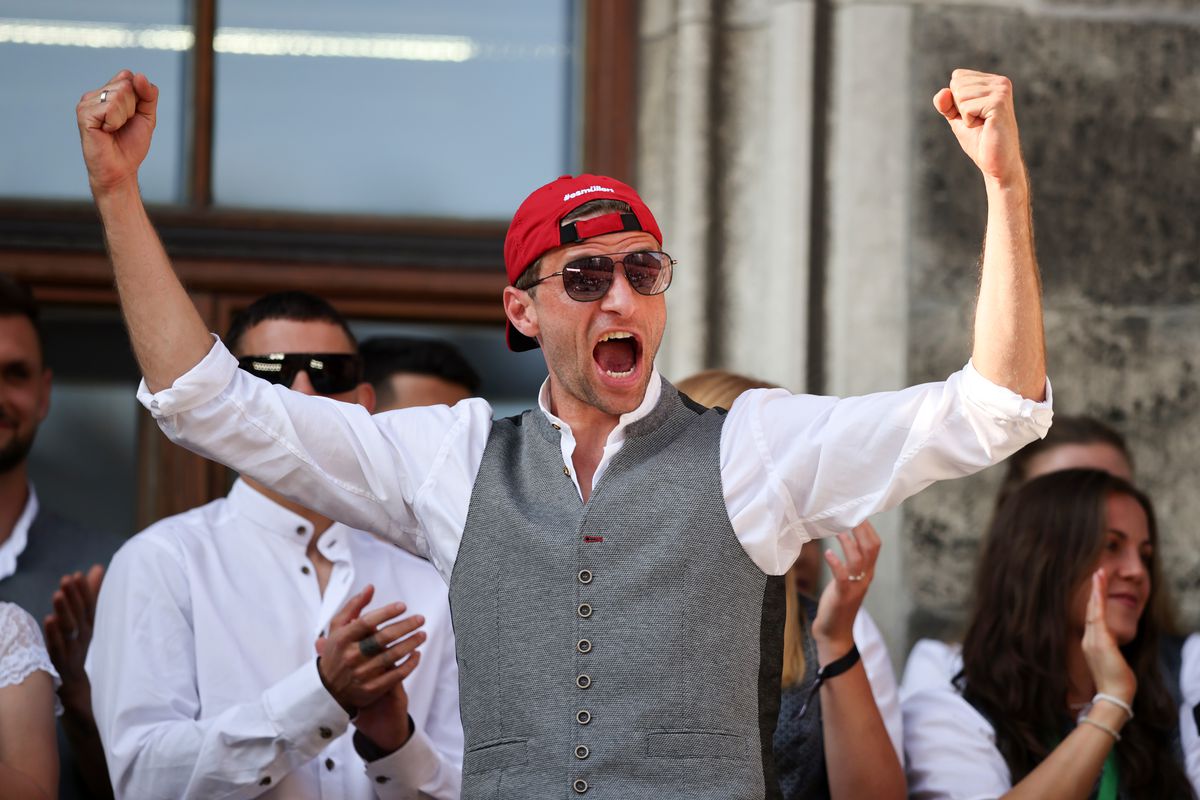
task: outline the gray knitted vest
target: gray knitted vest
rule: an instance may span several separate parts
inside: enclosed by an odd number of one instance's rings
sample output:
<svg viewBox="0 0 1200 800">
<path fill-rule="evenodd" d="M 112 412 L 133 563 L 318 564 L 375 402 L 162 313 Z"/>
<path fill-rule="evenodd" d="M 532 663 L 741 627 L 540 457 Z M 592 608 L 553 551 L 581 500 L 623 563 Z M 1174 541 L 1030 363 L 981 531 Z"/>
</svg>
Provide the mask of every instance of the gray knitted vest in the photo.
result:
<svg viewBox="0 0 1200 800">
<path fill-rule="evenodd" d="M 559 434 L 539 410 L 495 422 L 484 452 L 450 586 L 460 676 L 461 712 L 466 739 L 463 800 L 526 798 L 654 798 L 658 800 L 737 800 L 780 796 L 771 753 L 779 700 L 783 607 L 782 579 L 766 577 L 750 559 L 734 535 L 723 498 L 719 467 L 719 442 L 724 413 L 697 406 L 664 381 L 661 401 L 648 416 L 626 428 L 627 438 L 584 506 L 563 467 Z"/>
</svg>

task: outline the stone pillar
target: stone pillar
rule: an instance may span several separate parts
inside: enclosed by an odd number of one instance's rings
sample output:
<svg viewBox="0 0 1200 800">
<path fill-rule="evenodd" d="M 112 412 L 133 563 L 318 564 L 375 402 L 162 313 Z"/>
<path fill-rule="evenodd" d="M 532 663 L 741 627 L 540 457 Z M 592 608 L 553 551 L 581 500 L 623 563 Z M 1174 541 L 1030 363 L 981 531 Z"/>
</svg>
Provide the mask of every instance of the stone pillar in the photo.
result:
<svg viewBox="0 0 1200 800">
<path fill-rule="evenodd" d="M 676 282 L 668 294 L 669 326 L 658 366 L 668 377 L 681 378 L 702 368 L 725 367 L 798 389 L 804 389 L 808 310 L 809 200 L 812 190 L 811 154 L 813 1 L 809 0 L 648 0 L 642 4 L 641 87 L 639 110 L 639 189 L 660 216 L 669 252 L 679 260 Z"/>
<path fill-rule="evenodd" d="M 878 3 L 842 0 L 834 6 L 828 159 L 826 166 L 829 218 L 825 305 L 826 392 L 843 397 L 897 389 L 907 384 L 909 221 L 911 208 L 909 32 L 913 13 L 907 2 Z M 906 629 L 911 603 L 904 563 L 908 545 L 901 535 L 902 511 L 880 514 L 873 520 L 883 543 L 866 606 L 884 634 L 895 664 L 901 667 L 907 644 Z"/>
</svg>

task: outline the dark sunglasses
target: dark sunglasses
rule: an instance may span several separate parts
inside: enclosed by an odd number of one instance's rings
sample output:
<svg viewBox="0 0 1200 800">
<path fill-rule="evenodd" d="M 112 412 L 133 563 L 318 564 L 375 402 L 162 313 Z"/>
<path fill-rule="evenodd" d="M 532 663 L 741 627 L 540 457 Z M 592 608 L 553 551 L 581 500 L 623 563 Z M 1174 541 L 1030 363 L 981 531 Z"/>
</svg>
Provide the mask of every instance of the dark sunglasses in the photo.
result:
<svg viewBox="0 0 1200 800">
<path fill-rule="evenodd" d="M 587 302 L 598 300 L 606 294 L 614 280 L 615 263 L 622 263 L 629 285 L 640 294 L 648 296 L 660 294 L 669 287 L 672 277 L 672 268 L 676 261 L 663 251 L 635 251 L 633 252 L 587 256 L 568 262 L 561 271 L 549 274 L 528 285 L 528 289 L 561 274 L 566 294 L 576 301 Z"/>
<path fill-rule="evenodd" d="M 290 387 L 300 370 L 306 372 L 316 392 L 324 395 L 344 393 L 353 389 L 362 381 L 362 366 L 358 355 L 339 353 L 270 353 L 272 354 L 243 356 L 237 360 L 240 368 L 271 383 Z"/>
</svg>

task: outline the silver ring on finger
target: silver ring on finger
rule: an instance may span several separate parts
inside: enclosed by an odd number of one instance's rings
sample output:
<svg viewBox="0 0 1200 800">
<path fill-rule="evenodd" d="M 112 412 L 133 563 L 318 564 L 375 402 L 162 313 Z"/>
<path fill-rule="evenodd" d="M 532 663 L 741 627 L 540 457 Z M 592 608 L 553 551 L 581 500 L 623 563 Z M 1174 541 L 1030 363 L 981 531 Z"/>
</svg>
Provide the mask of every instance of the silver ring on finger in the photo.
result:
<svg viewBox="0 0 1200 800">
<path fill-rule="evenodd" d="M 358 641 L 358 647 L 361 654 L 367 658 L 371 658 L 380 654 L 385 650 L 384 646 L 378 641 L 374 635 L 370 635 Z"/>
<path fill-rule="evenodd" d="M 107 97 L 109 93 L 109 90 L 105 89 L 100 92 L 99 97 L 99 102 L 104 104 L 107 100 Z"/>
<path fill-rule="evenodd" d="M 860 573 L 853 575 L 848 576 L 848 580 L 854 582 L 864 581 L 866 574 L 865 572 L 860 572 Z"/>
</svg>

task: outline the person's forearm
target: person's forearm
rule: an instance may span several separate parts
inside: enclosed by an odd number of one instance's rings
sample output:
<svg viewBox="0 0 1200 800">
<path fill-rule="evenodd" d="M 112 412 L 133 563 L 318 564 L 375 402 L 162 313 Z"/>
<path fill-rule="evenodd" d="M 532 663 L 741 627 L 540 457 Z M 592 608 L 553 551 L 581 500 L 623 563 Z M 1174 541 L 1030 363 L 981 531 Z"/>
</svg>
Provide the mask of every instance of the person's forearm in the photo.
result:
<svg viewBox="0 0 1200 800">
<path fill-rule="evenodd" d="M 142 203 L 136 184 L 126 184 L 119 187 L 96 193 L 94 198 L 104 226 L 108 250 L 112 261 L 123 312 L 128 326 L 134 351 L 148 386 L 153 392 L 166 388 L 205 356 L 212 344 L 207 328 L 175 273 Z"/>
<path fill-rule="evenodd" d="M 75 758 L 76 765 L 92 797 L 100 800 L 113 797 L 103 748 L 95 722 L 89 708 L 87 714 L 80 710 L 72 710 L 64 702 L 64 712 L 62 718 L 63 728 Z"/>
<path fill-rule="evenodd" d="M 25 773 L 7 764 L 0 762 L 0 786 L 4 787 L 3 796 L 12 800 L 51 800 L 55 795 L 56 786 L 47 789 L 40 786 Z"/>
<path fill-rule="evenodd" d="M 1034 247 L 1028 180 L 1023 177 L 1005 186 L 993 180 L 987 180 L 988 216 L 974 334 L 973 362 L 976 369 L 991 381 L 1033 400 L 1045 400 L 1045 347 L 1041 303 L 1041 287 Z"/>
<path fill-rule="evenodd" d="M 1104 762 L 1115 743 L 1114 738 L 1107 732 L 1087 723 L 1081 723 L 1055 749 L 1052 753 L 1016 786 L 1004 795 L 1005 800 L 1020 800 L 1053 797 L 1063 800 L 1082 800 L 1089 797 L 1101 772 Z M 1099 702 L 1088 713 L 1089 718 L 1118 732 L 1126 721 L 1125 712 L 1112 704 Z"/>
<path fill-rule="evenodd" d="M 865 797 L 902 800 L 907 793 L 903 771 L 872 693 L 864 666 L 861 661 L 848 671 L 825 682 L 820 691 L 820 697 L 826 769 L 831 800 L 848 800 Z M 843 645 L 818 643 L 818 657 L 823 665 L 846 654 L 852 645 L 852 641 Z M 870 764 L 870 769 L 864 769 L 863 764 Z"/>
</svg>

